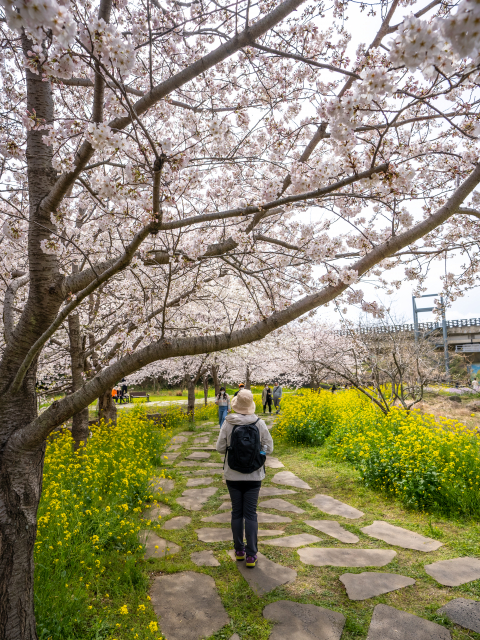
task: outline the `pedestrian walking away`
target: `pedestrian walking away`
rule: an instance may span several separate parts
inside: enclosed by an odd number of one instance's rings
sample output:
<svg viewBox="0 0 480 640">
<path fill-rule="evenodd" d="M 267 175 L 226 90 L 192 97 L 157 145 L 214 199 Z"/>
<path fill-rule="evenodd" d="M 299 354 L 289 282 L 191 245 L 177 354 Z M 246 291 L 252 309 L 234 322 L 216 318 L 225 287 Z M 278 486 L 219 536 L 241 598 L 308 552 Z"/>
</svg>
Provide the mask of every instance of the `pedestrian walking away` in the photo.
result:
<svg viewBox="0 0 480 640">
<path fill-rule="evenodd" d="M 263 413 L 266 414 L 266 409 L 267 405 L 268 405 L 270 416 L 272 412 L 272 391 L 268 384 L 265 384 L 265 386 L 262 392 L 262 397 Z"/>
<path fill-rule="evenodd" d="M 225 454 L 224 475 L 232 503 L 231 522 L 233 540 L 236 560 L 241 561 L 246 560 L 246 566 L 252 568 L 256 567 L 258 538 L 257 504 L 262 481 L 265 477 L 265 456 L 273 451 L 273 441 L 264 421 L 255 414 L 255 404 L 251 390 L 239 390 L 238 395 L 232 399 L 232 412 L 226 418 L 220 431 L 216 446 L 218 453 Z M 246 547 L 244 543 L 244 534 L 246 539 Z"/>
<path fill-rule="evenodd" d="M 280 405 L 282 394 L 282 387 L 277 383 L 279 382 L 275 382 L 273 392 L 273 400 L 277 415 L 279 413 L 280 409 Z"/>
<path fill-rule="evenodd" d="M 215 401 L 218 406 L 218 414 L 219 424 L 221 428 L 228 413 L 231 409 L 231 405 L 230 398 L 226 392 L 225 387 L 220 387 L 219 393 L 216 397 Z"/>
<path fill-rule="evenodd" d="M 234 397 L 236 397 L 241 390 L 245 389 L 245 384 L 243 383 L 239 383 L 239 389 L 234 393 Z"/>
</svg>

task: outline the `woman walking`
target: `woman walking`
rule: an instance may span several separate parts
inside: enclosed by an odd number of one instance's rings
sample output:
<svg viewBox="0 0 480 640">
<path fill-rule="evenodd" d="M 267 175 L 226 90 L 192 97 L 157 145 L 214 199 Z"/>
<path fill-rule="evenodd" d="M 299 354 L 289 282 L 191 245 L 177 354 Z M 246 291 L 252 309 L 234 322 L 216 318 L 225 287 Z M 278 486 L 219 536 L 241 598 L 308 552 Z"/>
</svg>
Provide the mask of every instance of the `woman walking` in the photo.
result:
<svg viewBox="0 0 480 640">
<path fill-rule="evenodd" d="M 264 421 L 255 415 L 255 405 L 252 393 L 248 390 L 241 390 L 232 401 L 233 412 L 227 416 L 220 431 L 216 446 L 218 453 L 226 454 L 224 469 L 225 478 L 232 502 L 231 523 L 236 560 L 241 561 L 246 560 L 246 567 L 254 568 L 257 561 L 257 548 L 258 526 L 256 509 L 262 480 L 265 476 L 265 457 L 273 451 L 273 441 Z M 246 549 L 244 545 L 244 521 L 245 525 Z"/>
<path fill-rule="evenodd" d="M 262 397 L 263 413 L 266 414 L 266 408 L 268 404 L 270 416 L 272 412 L 272 391 L 268 384 L 266 383 L 264 388 L 262 392 Z"/>
<path fill-rule="evenodd" d="M 228 413 L 231 409 L 231 404 L 230 399 L 226 391 L 225 387 L 221 387 L 215 401 L 219 408 L 218 411 L 219 424 L 221 428 Z"/>
</svg>

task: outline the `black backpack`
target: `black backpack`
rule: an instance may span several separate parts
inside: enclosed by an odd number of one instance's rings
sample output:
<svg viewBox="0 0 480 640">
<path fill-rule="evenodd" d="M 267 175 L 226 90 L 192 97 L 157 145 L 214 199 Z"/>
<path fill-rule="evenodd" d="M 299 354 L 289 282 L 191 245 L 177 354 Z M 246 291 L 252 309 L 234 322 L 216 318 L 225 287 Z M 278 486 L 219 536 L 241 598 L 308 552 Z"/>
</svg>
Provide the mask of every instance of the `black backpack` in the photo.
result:
<svg viewBox="0 0 480 640">
<path fill-rule="evenodd" d="M 255 423 L 243 425 L 234 425 L 232 432 L 230 445 L 227 449 L 226 458 L 228 454 L 228 464 L 231 469 L 246 474 L 251 473 L 261 468 L 265 464 L 266 454 L 261 451 L 261 446 L 259 430 L 257 426 L 258 418 Z"/>
</svg>

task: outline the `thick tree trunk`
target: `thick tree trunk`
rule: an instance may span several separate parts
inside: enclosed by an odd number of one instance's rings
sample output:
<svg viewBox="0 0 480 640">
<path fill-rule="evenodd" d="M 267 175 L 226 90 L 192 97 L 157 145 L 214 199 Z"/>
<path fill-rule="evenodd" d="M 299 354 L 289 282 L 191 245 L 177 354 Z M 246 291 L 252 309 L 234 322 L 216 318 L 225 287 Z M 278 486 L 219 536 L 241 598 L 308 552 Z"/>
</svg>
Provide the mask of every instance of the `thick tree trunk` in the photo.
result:
<svg viewBox="0 0 480 640">
<path fill-rule="evenodd" d="M 249 390 L 251 389 L 250 372 L 249 366 L 247 365 L 246 369 L 246 373 L 245 388 Z"/>
<path fill-rule="evenodd" d="M 112 396 L 112 389 L 106 391 L 103 395 L 99 397 L 98 402 L 99 409 L 98 416 L 99 421 L 103 419 L 106 424 L 110 421 L 115 425 L 117 420 L 117 411 L 115 403 Z"/>
<path fill-rule="evenodd" d="M 218 374 L 219 369 L 218 365 L 211 365 L 211 375 L 212 377 L 215 390 L 215 394 L 217 397 L 220 391 L 220 384 Z"/>
<path fill-rule="evenodd" d="M 44 444 L 32 451 L 18 450 L 10 445 L 8 439 L 0 446 L 0 640 L 37 640 L 36 636 L 33 596 L 33 575 L 34 571 L 33 554 L 36 532 L 37 511 L 41 495 L 43 462 L 45 448 Z M 2 410 L 0 414 L 0 431 L 13 433 L 31 422 L 37 416 L 37 406 L 35 390 L 36 366 L 32 368 L 20 391 L 13 399 L 7 395 L 2 400 Z"/>
<path fill-rule="evenodd" d="M 79 314 L 75 313 L 68 316 L 68 329 L 70 345 L 71 368 L 72 376 L 72 392 L 76 391 L 82 387 L 84 381 L 83 376 L 85 363 L 82 332 L 81 334 Z M 72 421 L 72 436 L 74 443 L 74 450 L 78 449 L 82 443 L 86 445 L 88 440 L 89 432 L 89 427 L 88 423 L 89 415 L 88 406 L 74 415 Z"/>
</svg>

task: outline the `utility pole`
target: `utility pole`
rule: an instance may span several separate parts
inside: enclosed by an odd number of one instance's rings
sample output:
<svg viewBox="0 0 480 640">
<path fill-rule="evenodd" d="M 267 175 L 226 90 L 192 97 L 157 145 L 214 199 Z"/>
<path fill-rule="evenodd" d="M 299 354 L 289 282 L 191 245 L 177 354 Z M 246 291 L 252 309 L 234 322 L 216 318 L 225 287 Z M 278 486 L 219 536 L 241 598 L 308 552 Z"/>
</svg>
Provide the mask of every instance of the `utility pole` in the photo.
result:
<svg viewBox="0 0 480 640">
<path fill-rule="evenodd" d="M 419 327 L 418 314 L 422 312 L 432 312 L 436 307 L 426 307 L 418 308 L 416 301 L 421 298 L 432 297 L 438 297 L 438 294 L 426 294 L 417 298 L 412 295 L 413 314 L 414 334 L 416 343 L 418 343 L 419 335 L 420 334 Z M 443 296 L 440 296 L 442 320 L 442 330 L 444 354 L 446 376 L 448 381 L 450 378 L 449 356 L 448 349 L 448 340 L 446 320 L 445 307 Z"/>
</svg>

